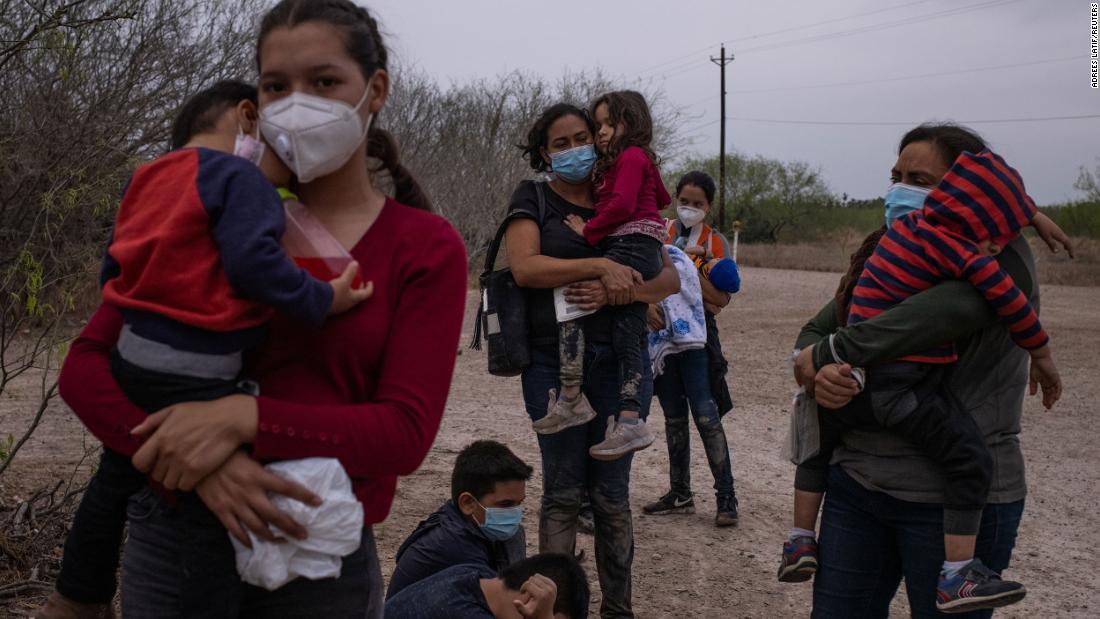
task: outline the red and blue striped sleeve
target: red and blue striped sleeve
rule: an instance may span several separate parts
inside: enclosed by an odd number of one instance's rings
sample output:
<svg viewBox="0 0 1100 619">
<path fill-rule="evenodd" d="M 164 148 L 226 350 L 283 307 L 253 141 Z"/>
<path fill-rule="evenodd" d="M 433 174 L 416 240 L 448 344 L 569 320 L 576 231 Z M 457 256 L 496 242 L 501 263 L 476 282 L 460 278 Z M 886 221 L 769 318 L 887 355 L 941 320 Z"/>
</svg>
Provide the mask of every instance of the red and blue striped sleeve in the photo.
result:
<svg viewBox="0 0 1100 619">
<path fill-rule="evenodd" d="M 1010 275 L 1003 271 L 991 256 L 977 255 L 965 265 L 963 276 L 983 295 L 1006 324 L 1006 328 L 1017 345 L 1028 350 L 1040 349 L 1049 342 L 1049 338 L 1042 326 L 1036 313 L 1025 295 L 1015 284 Z"/>
<path fill-rule="evenodd" d="M 241 296 L 272 307 L 312 327 L 319 327 L 327 315 L 334 299 L 331 285 L 312 277 L 296 265 L 279 244 L 285 229 L 285 217 L 282 201 L 274 187 L 254 164 L 229 154 L 203 150 L 200 155 L 197 183 L 199 196 L 211 220 L 211 235 L 219 249 L 222 266 L 232 287 Z"/>
</svg>

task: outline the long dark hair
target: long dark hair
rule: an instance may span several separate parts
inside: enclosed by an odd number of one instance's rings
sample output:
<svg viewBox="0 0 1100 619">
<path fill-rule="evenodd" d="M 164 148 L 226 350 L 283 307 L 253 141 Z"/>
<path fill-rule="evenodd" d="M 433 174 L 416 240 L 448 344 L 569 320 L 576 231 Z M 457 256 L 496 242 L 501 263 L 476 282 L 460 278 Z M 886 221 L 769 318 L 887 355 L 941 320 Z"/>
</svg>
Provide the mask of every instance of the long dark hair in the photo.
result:
<svg viewBox="0 0 1100 619">
<path fill-rule="evenodd" d="M 976 132 L 969 128 L 952 123 L 925 123 L 907 132 L 901 139 L 898 149 L 898 155 L 911 143 L 930 142 L 936 149 L 946 167 L 950 167 L 963 152 L 979 153 L 987 147 L 985 140 Z M 841 279 L 836 295 L 836 310 L 839 325 L 846 325 L 849 313 L 849 307 L 854 290 L 864 269 L 865 263 L 873 253 L 882 237 L 886 232 L 886 228 L 882 227 L 869 235 L 851 256 L 849 269 Z"/>
<path fill-rule="evenodd" d="M 614 127 L 621 123 L 626 127 L 623 135 L 615 135 L 609 144 L 607 156 L 599 159 L 595 166 L 594 178 L 598 178 L 607 171 L 622 152 L 631 146 L 641 148 L 655 165 L 659 164 L 659 160 L 652 148 L 653 134 L 653 122 L 649 107 L 643 95 L 637 91 L 623 90 L 606 93 L 594 100 L 589 107 L 589 115 L 594 119 L 596 110 L 600 105 L 607 104 L 609 120 Z"/>
<path fill-rule="evenodd" d="M 551 125 L 561 118 L 568 116 L 575 116 L 583 121 L 591 134 L 595 135 L 595 125 L 588 113 L 584 110 L 574 105 L 567 103 L 558 103 L 546 109 L 536 120 L 528 132 L 526 138 L 526 143 L 518 145 L 522 152 L 522 156 L 527 159 L 531 168 L 537 172 L 547 172 L 549 168 L 542 156 L 542 150 L 549 146 L 548 132 Z"/>
<path fill-rule="evenodd" d="M 369 80 L 376 70 L 387 70 L 388 53 L 376 21 L 367 10 L 348 0 L 282 0 L 262 18 L 257 46 L 257 66 L 260 67 L 260 49 L 265 38 L 272 30 L 282 27 L 291 28 L 306 22 L 319 21 L 333 25 L 343 32 L 346 51 L 359 65 L 365 80 Z M 367 152 L 381 162 L 381 167 L 387 170 L 394 186 L 396 199 L 405 204 L 428 211 L 432 210 L 430 201 L 409 171 L 401 164 L 399 147 L 390 133 L 375 126 L 376 114 L 367 133 Z"/>
</svg>

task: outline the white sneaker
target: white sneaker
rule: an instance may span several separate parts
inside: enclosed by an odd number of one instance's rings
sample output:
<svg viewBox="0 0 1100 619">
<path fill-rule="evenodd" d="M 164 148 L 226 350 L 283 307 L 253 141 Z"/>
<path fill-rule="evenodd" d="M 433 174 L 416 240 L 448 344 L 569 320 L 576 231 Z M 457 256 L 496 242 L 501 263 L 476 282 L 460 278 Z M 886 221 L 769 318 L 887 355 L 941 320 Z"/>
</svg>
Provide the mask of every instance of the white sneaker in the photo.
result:
<svg viewBox="0 0 1100 619">
<path fill-rule="evenodd" d="M 605 461 L 615 460 L 629 453 L 643 449 L 654 443 L 655 437 L 644 421 L 634 424 L 617 423 L 613 417 L 609 417 L 605 440 L 591 447 L 589 453 L 595 459 Z"/>
<path fill-rule="evenodd" d="M 585 424 L 596 417 L 596 413 L 582 391 L 576 398 L 570 399 L 563 397 L 558 399 L 556 390 L 551 389 L 549 398 L 547 415 L 539 419 L 532 424 L 534 430 L 539 434 L 553 434 L 568 428 Z"/>
</svg>

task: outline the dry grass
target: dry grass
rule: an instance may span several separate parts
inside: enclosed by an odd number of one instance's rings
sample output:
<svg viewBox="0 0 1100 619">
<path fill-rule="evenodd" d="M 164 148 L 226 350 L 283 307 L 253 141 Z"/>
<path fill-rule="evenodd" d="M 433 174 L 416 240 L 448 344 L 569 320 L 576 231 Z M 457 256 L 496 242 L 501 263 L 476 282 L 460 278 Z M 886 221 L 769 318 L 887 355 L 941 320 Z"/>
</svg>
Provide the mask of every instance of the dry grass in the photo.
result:
<svg viewBox="0 0 1100 619">
<path fill-rule="evenodd" d="M 738 249 L 738 263 L 743 266 L 795 270 L 841 272 L 847 269 L 850 254 L 858 247 L 862 237 L 854 233 L 846 233 L 827 240 L 801 243 L 773 244 L 742 244 Z M 1076 250 L 1076 259 L 1071 260 L 1063 252 L 1053 256 L 1043 243 L 1034 237 L 1029 240 L 1034 253 L 1040 282 L 1047 285 L 1090 286 L 1100 286 L 1100 240 L 1079 238 L 1074 239 Z"/>
</svg>

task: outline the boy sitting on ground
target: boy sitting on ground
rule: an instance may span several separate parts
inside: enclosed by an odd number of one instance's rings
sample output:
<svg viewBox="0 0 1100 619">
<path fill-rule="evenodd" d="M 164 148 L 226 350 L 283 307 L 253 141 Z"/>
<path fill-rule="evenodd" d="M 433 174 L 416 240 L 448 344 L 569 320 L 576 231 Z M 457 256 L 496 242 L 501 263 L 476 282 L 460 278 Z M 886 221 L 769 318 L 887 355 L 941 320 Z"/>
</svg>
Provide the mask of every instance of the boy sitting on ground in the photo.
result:
<svg viewBox="0 0 1100 619">
<path fill-rule="evenodd" d="M 420 524 L 397 551 L 396 565 L 387 593 L 388 600 L 407 587 L 450 567 L 462 564 L 480 566 L 494 573 L 524 558 L 526 551 L 525 536 L 522 527 L 522 504 L 526 494 L 526 482 L 530 479 L 533 469 L 502 444 L 484 439 L 470 444 L 456 458 L 452 476 L 451 498 Z"/>
<path fill-rule="evenodd" d="M 456 617 L 467 619 L 587 619 L 590 594 L 586 575 L 576 560 L 565 554 L 543 553 L 508 566 L 499 573 L 480 565 L 462 565 L 451 567 L 408 587 L 387 601 L 384 614 L 387 619 L 450 619 Z"/>
</svg>

